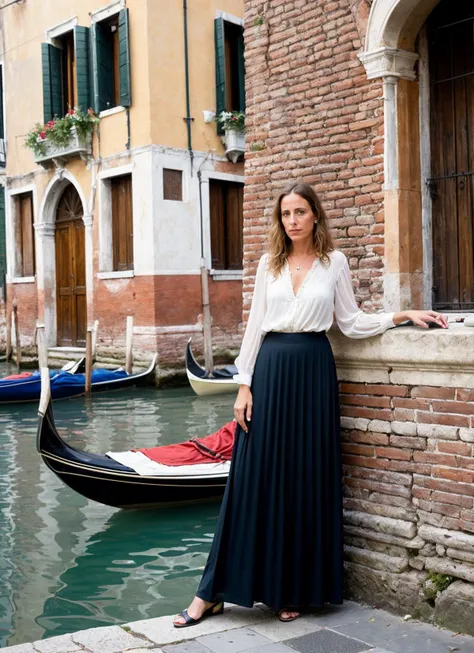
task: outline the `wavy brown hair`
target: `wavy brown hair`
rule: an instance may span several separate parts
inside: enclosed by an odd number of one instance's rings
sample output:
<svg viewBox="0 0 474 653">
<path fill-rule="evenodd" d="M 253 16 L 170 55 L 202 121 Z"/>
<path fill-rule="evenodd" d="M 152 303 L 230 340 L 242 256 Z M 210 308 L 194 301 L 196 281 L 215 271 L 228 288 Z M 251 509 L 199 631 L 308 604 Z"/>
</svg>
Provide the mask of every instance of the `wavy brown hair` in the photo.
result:
<svg viewBox="0 0 474 653">
<path fill-rule="evenodd" d="M 269 234 L 269 245 L 268 249 L 269 261 L 269 269 L 275 277 L 281 272 L 291 251 L 291 239 L 287 236 L 282 222 L 281 209 L 281 203 L 283 198 L 293 193 L 297 194 L 308 202 L 317 221 L 313 228 L 313 244 L 315 255 L 324 263 L 329 263 L 329 253 L 335 249 L 329 230 L 327 217 L 318 195 L 310 185 L 304 182 L 297 182 L 289 185 L 281 192 L 274 205 Z"/>
</svg>

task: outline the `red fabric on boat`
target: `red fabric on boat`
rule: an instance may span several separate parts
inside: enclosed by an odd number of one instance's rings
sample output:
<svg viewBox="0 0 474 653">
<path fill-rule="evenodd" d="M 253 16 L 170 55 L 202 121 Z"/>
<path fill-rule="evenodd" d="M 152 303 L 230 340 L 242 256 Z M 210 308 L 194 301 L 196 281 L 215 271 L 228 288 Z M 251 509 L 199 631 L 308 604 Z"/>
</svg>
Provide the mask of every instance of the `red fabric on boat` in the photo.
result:
<svg viewBox="0 0 474 653">
<path fill-rule="evenodd" d="M 15 380 L 27 378 L 33 375 L 33 373 L 31 372 L 24 372 L 17 374 L 13 374 L 5 377 L 4 376 L 2 380 Z"/>
<path fill-rule="evenodd" d="M 231 460 L 233 446 L 236 427 L 237 423 L 234 421 L 226 424 L 216 432 L 204 438 L 196 438 L 179 444 L 167 445 L 151 448 L 145 448 L 134 450 L 142 453 L 152 460 L 159 463 L 171 466 L 227 461 Z M 215 456 L 211 453 L 200 447 L 201 445 L 219 455 Z"/>
</svg>

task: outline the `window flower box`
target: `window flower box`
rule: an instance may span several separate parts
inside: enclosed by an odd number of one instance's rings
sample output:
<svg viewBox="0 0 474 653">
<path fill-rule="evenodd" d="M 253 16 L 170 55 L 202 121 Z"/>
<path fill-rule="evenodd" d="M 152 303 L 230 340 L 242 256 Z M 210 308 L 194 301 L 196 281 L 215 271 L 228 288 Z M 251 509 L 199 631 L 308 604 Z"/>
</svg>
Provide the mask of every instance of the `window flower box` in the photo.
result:
<svg viewBox="0 0 474 653">
<path fill-rule="evenodd" d="M 228 159 L 235 163 L 237 162 L 240 157 L 244 155 L 245 151 L 245 132 L 232 129 L 233 130 L 225 130 L 224 141 L 226 149 L 225 153 Z"/>
<path fill-rule="evenodd" d="M 226 157 L 235 164 L 240 157 L 244 155 L 245 151 L 245 113 L 242 111 L 223 111 L 216 118 L 217 122 L 224 131 L 223 141 L 226 148 Z"/>
<path fill-rule="evenodd" d="M 89 133 L 81 138 L 73 127 L 70 134 L 69 142 L 63 145 L 59 145 L 46 140 L 43 144 L 44 148 L 42 153 L 35 154 L 35 162 L 41 166 L 46 167 L 51 163 L 61 168 L 73 157 L 78 156 L 87 163 L 91 155 L 92 149 L 92 133 Z"/>
<path fill-rule="evenodd" d="M 76 108 L 71 110 L 62 118 L 55 118 L 43 125 L 39 123 L 27 134 L 25 146 L 33 151 L 35 162 L 44 167 L 48 167 L 52 163 L 58 167 L 64 167 L 65 163 L 75 156 L 79 156 L 87 163 L 92 153 L 92 136 L 95 125 L 100 121 L 91 108 L 86 112 Z"/>
</svg>

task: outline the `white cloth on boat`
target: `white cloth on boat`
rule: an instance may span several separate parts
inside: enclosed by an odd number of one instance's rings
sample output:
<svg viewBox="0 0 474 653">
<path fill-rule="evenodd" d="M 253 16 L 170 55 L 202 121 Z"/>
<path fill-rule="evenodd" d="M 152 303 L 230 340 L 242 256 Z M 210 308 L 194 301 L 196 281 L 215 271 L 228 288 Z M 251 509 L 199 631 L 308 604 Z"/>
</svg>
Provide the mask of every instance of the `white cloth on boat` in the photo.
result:
<svg viewBox="0 0 474 653">
<path fill-rule="evenodd" d="M 235 362 L 239 373 L 233 377 L 236 383 L 250 385 L 257 356 L 264 337 L 268 332 L 313 332 L 327 331 L 332 327 L 334 314 L 339 327 L 346 336 L 359 339 L 379 334 L 395 326 L 393 319 L 394 313 L 365 313 L 358 308 L 354 294 L 350 270 L 346 256 L 339 249 L 329 253 L 330 263 L 326 264 L 316 258 L 296 294 L 294 293 L 290 269 L 287 262 L 276 279 L 268 269 L 268 254 L 263 255 L 259 261 L 250 313 L 239 356 Z"/>
<path fill-rule="evenodd" d="M 131 468 L 138 474 L 144 476 L 204 476 L 217 476 L 227 474 L 230 468 L 230 461 L 226 461 L 218 463 L 211 462 L 199 464 L 174 466 L 170 466 L 155 462 L 141 452 L 126 451 L 122 452 L 107 452 L 107 456 L 123 465 Z"/>
</svg>

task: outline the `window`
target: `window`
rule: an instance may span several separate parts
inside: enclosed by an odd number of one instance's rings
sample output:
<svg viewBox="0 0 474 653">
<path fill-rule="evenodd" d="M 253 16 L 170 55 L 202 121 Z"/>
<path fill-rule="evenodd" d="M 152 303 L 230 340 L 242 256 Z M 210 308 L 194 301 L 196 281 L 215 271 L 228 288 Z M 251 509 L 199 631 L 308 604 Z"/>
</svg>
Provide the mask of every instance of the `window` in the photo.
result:
<svg viewBox="0 0 474 653">
<path fill-rule="evenodd" d="M 92 30 L 93 53 L 92 57 L 93 71 L 93 103 L 96 113 L 118 106 L 131 106 L 129 37 L 128 9 L 124 9 L 107 19 L 93 23 Z"/>
<path fill-rule="evenodd" d="M 216 71 L 216 114 L 218 115 L 223 111 L 245 111 L 245 83 L 244 50 L 243 30 L 242 26 L 228 22 L 218 17 L 215 21 L 215 49 Z M 217 123 L 219 134 L 222 130 L 219 122 Z"/>
<path fill-rule="evenodd" d="M 63 106 L 62 115 L 66 114 L 68 110 L 73 109 L 77 104 L 76 77 L 76 64 L 75 57 L 74 32 L 70 31 L 63 35 L 60 40 L 62 48 L 62 86 Z"/>
<path fill-rule="evenodd" d="M 112 228 L 113 271 L 120 271 L 133 270 L 133 223 L 132 200 L 132 176 L 129 174 L 111 178 Z"/>
<path fill-rule="evenodd" d="M 67 111 L 77 106 L 85 111 L 90 107 L 89 78 L 89 28 L 77 26 L 54 40 L 54 44 L 48 43 L 42 43 L 43 100 L 44 119 L 45 123 L 57 116 L 61 117 L 65 115 Z"/>
<path fill-rule="evenodd" d="M 33 196 L 31 192 L 16 195 L 14 199 L 16 204 L 15 209 L 16 220 L 15 221 L 15 234 L 17 259 L 16 272 L 16 276 L 27 277 L 35 276 L 35 256 L 33 218 Z"/>
<path fill-rule="evenodd" d="M 164 200 L 182 201 L 182 171 L 163 168 L 163 196 Z"/>
<path fill-rule="evenodd" d="M 241 270 L 243 257 L 243 184 L 214 180 L 210 180 L 210 208 L 212 268 L 218 270 Z"/>
</svg>

